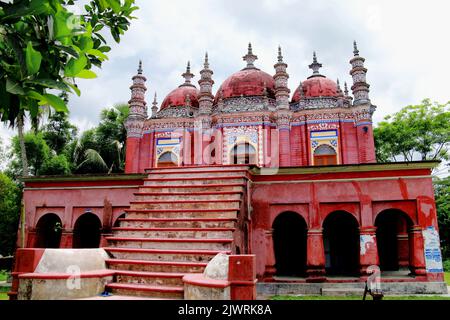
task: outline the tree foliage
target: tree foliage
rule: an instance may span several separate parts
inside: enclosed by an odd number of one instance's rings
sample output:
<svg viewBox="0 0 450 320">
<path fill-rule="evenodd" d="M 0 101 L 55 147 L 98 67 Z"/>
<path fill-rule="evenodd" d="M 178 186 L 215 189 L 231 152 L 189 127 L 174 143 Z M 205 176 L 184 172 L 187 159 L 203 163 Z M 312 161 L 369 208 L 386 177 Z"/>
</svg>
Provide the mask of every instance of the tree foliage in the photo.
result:
<svg viewBox="0 0 450 320">
<path fill-rule="evenodd" d="M 77 127 L 70 123 L 68 119 L 68 114 L 60 112 L 56 112 L 49 116 L 48 122 L 43 129 L 43 136 L 48 146 L 52 149 L 58 154 L 62 153 L 67 145 L 72 142 L 76 138 L 78 130 Z"/>
<path fill-rule="evenodd" d="M 16 242 L 16 236 L 18 227 L 21 193 L 19 186 L 15 183 L 6 175 L 0 172 L 0 254 L 4 256 L 12 255 L 14 251 Z"/>
<path fill-rule="evenodd" d="M 385 121 L 380 122 L 374 132 L 377 159 L 379 162 L 396 161 L 400 159 L 405 161 L 422 160 L 449 160 L 450 132 L 450 102 L 443 104 L 433 103 L 428 99 L 424 99 L 420 105 L 411 105 L 404 108 L 395 114 L 385 117 Z"/>
<path fill-rule="evenodd" d="M 436 205 L 437 210 L 440 235 L 444 258 L 450 259 L 450 176 L 445 178 L 439 179 L 438 178 L 434 180 L 434 184 Z"/>
</svg>

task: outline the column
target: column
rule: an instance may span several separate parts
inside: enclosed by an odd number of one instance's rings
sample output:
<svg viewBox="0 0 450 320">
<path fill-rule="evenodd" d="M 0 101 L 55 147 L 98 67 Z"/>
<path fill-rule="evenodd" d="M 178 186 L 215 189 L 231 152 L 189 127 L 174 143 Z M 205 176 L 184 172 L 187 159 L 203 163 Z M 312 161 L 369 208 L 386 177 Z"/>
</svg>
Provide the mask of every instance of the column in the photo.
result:
<svg viewBox="0 0 450 320">
<path fill-rule="evenodd" d="M 266 259 L 265 268 L 264 279 L 265 281 L 274 279 L 273 278 L 273 277 L 276 273 L 275 263 L 276 263 L 274 251 L 273 240 L 273 229 L 270 229 L 265 231 L 266 248 Z"/>
<path fill-rule="evenodd" d="M 307 237 L 307 282 L 322 282 L 326 280 L 325 273 L 325 255 L 324 250 L 322 229 L 317 229 L 313 230 L 308 230 Z"/>
<path fill-rule="evenodd" d="M 377 246 L 376 235 L 376 228 L 377 227 L 373 226 L 360 227 L 360 271 L 361 277 L 364 278 L 368 276 L 367 272 L 367 268 L 374 265 L 379 267 L 379 259 Z"/>
<path fill-rule="evenodd" d="M 421 225 L 414 225 L 411 229 L 409 234 L 410 238 L 410 267 L 412 275 L 426 275 L 425 261 L 424 254 L 424 242 Z"/>
<path fill-rule="evenodd" d="M 63 229 L 61 235 L 60 244 L 60 248 L 72 248 L 73 246 L 73 230 L 67 229 Z"/>
</svg>

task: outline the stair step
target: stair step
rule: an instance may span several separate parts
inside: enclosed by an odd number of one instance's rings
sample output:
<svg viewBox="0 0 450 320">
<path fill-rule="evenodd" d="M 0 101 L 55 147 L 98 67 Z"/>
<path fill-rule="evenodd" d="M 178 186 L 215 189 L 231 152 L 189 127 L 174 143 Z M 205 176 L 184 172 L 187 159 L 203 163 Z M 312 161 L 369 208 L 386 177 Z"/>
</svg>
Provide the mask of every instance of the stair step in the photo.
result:
<svg viewBox="0 0 450 320">
<path fill-rule="evenodd" d="M 203 272 L 207 265 L 207 262 L 189 262 L 167 261 L 152 261 L 142 260 L 120 259 L 107 259 L 106 262 L 110 269 L 124 271 L 156 272 L 183 273 L 199 273 Z"/>
<path fill-rule="evenodd" d="M 119 228 L 113 228 L 114 235 L 118 237 L 137 237 L 160 238 L 217 238 L 232 237 L 233 235 L 234 228 L 129 228 L 121 227 Z"/>
<path fill-rule="evenodd" d="M 168 185 L 144 185 L 139 187 L 139 192 L 157 192 L 162 193 L 185 192 L 193 193 L 207 191 L 238 191 L 242 192 L 246 184 L 241 181 L 239 183 L 235 183 L 219 184 L 215 183 L 194 185 L 179 184 L 175 183 Z"/>
<path fill-rule="evenodd" d="M 238 209 L 226 209 L 162 209 L 158 210 L 152 209 L 126 209 L 125 211 L 127 214 L 127 218 L 167 218 L 171 217 L 186 218 L 237 218 Z"/>
<path fill-rule="evenodd" d="M 175 181 L 179 185 L 189 185 L 187 186 L 199 185 L 204 186 L 210 184 L 233 184 L 244 183 L 244 176 L 234 176 L 216 177 L 212 176 L 204 177 L 194 177 L 190 177 L 180 178 L 147 178 L 143 179 L 144 181 L 144 186 L 149 186 L 153 185 L 162 186 L 171 186 Z"/>
<path fill-rule="evenodd" d="M 157 249 L 199 249 L 222 250 L 230 250 L 233 239 L 205 239 L 185 238 L 181 239 L 177 238 L 140 238 L 118 237 L 106 237 L 106 240 L 113 244 L 113 247 L 132 248 Z"/>
<path fill-rule="evenodd" d="M 229 191 L 223 192 L 214 191 L 210 192 L 171 192 L 173 193 L 149 192 L 135 193 L 135 199 L 139 201 L 183 201 L 196 200 L 200 201 L 213 200 L 241 200 L 242 195 L 242 191 Z"/>
<path fill-rule="evenodd" d="M 230 170 L 238 170 L 240 169 L 245 170 L 243 169 L 248 170 L 249 166 L 247 165 L 225 165 L 219 164 L 221 165 L 197 165 L 177 167 L 163 168 L 154 167 L 146 168 L 145 171 L 147 173 L 151 173 L 171 171 L 173 172 L 180 171 L 193 172 L 197 172 L 215 170 L 219 170 L 223 171 Z"/>
<path fill-rule="evenodd" d="M 184 201 L 180 200 L 166 201 L 134 201 L 130 202 L 130 209 L 149 209 L 160 210 L 185 209 L 183 210 L 192 209 L 232 209 L 239 210 L 240 200 L 230 200 L 188 200 Z"/>
<path fill-rule="evenodd" d="M 237 176 L 244 177 L 249 170 L 237 169 L 233 169 L 229 170 L 214 170 L 192 171 L 170 171 L 150 172 L 148 177 L 161 179 L 164 178 L 174 178 L 181 179 L 193 177 L 213 177 L 218 178 L 232 176 Z"/>
<path fill-rule="evenodd" d="M 111 283 L 106 285 L 106 288 L 116 294 L 121 295 L 146 296 L 144 297 L 174 298 L 178 298 L 180 299 L 184 298 L 184 288 L 181 286 L 155 286 L 139 284 L 117 283 Z"/>
<path fill-rule="evenodd" d="M 182 279 L 185 273 L 156 272 L 130 271 L 118 270 L 115 274 L 116 283 L 141 284 L 147 285 L 170 286 L 183 286 L 183 282 Z"/>
<path fill-rule="evenodd" d="M 177 228 L 234 228 L 236 223 L 236 219 L 222 218 L 155 218 L 144 219 L 140 218 L 123 218 L 119 219 L 121 227 L 142 228 L 162 227 Z"/>
<path fill-rule="evenodd" d="M 130 260 L 160 261 L 196 262 L 208 262 L 216 255 L 221 252 L 228 254 L 231 254 L 231 250 L 224 251 L 222 250 L 186 250 L 174 249 L 170 250 L 152 249 L 126 248 L 103 248 L 115 258 L 119 259 Z"/>
</svg>

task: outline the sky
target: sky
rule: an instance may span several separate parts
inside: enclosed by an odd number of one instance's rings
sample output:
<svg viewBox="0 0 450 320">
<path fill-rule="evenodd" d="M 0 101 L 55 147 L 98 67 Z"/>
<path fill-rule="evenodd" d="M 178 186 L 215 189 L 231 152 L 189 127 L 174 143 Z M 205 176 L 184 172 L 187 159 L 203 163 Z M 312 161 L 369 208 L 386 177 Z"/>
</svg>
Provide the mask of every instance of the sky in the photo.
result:
<svg viewBox="0 0 450 320">
<path fill-rule="evenodd" d="M 284 59 L 288 64 L 289 84 L 292 92 L 311 72 L 308 67 L 312 60 L 312 52 L 316 50 L 318 59 L 323 65 L 321 73 L 334 80 L 338 78 L 351 84 L 349 61 L 353 55 L 353 40 L 357 41 L 361 56 L 366 58 L 367 75 L 372 103 L 378 107 L 374 115 L 374 123 L 407 105 L 419 103 L 425 97 L 442 103 L 450 100 L 450 92 L 447 79 L 450 71 L 450 42 L 448 36 L 450 29 L 450 2 L 446 0 L 413 1 L 393 0 L 340 0 L 188 0 L 137 0 L 138 10 L 128 32 L 124 35 L 120 44 L 114 44 L 107 60 L 95 80 L 80 80 L 81 97 L 70 96 L 71 121 L 82 130 L 95 126 L 101 109 L 129 101 L 131 78 L 136 72 L 139 59 L 143 61 L 144 74 L 147 78 L 147 101 L 150 107 L 156 91 L 159 104 L 169 92 L 183 82 L 181 75 L 185 70 L 187 61 L 191 62 L 191 70 L 196 76 L 193 81 L 197 84 L 205 52 L 209 55 L 210 67 L 214 72 L 214 93 L 227 77 L 244 67 L 242 56 L 246 53 L 248 42 L 252 43 L 253 51 L 259 58 L 255 63 L 257 67 L 273 75 L 278 45 L 282 47 Z M 6 145 L 14 132 L 4 127 L 0 127 L 0 135 Z"/>
</svg>

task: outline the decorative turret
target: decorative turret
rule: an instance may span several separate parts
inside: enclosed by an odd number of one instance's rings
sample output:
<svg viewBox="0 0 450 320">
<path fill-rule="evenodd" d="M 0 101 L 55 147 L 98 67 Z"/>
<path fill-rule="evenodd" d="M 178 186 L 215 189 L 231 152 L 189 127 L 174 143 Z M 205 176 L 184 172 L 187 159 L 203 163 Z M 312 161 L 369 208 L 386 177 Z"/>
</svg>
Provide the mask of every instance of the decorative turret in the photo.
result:
<svg viewBox="0 0 450 320">
<path fill-rule="evenodd" d="M 253 54 L 252 50 L 252 46 L 250 42 L 248 45 L 248 52 L 244 57 L 243 55 L 243 60 L 247 62 L 247 65 L 245 69 L 250 69 L 255 68 L 254 63 L 258 58 L 257 56 Z"/>
<path fill-rule="evenodd" d="M 274 76 L 275 84 L 275 94 L 277 109 L 289 109 L 289 98 L 290 90 L 288 87 L 288 80 L 289 76 L 286 70 L 288 65 L 283 61 L 283 57 L 281 52 L 281 48 L 279 45 L 278 50 L 278 62 L 274 66 L 276 72 Z"/>
<path fill-rule="evenodd" d="M 350 73 L 353 79 L 353 85 L 351 88 L 355 99 L 353 105 L 370 104 L 369 93 L 369 89 L 370 85 L 366 81 L 366 76 L 367 70 L 364 66 L 365 59 L 359 55 L 359 51 L 357 47 L 356 41 L 354 41 L 354 57 L 349 61 L 352 66 Z"/>
<path fill-rule="evenodd" d="M 147 89 L 145 85 L 146 80 L 147 80 L 145 76 L 143 76 L 142 61 L 139 61 L 138 73 L 132 78 L 133 82 L 132 86 L 130 87 L 131 93 L 131 98 L 129 102 L 130 113 L 126 121 L 125 125 L 127 132 L 127 136 L 140 137 L 142 132 L 143 121 L 147 118 L 147 110 L 145 98 L 145 93 Z"/>
<path fill-rule="evenodd" d="M 158 110 L 157 95 L 157 94 L 155 91 L 154 98 L 154 99 L 152 103 L 152 118 L 155 118 Z"/>
<path fill-rule="evenodd" d="M 210 115 L 211 111 L 213 105 L 214 97 L 212 93 L 212 87 L 214 83 L 212 79 L 213 70 L 209 69 L 208 53 L 205 54 L 204 67 L 200 72 L 201 78 L 198 82 L 200 87 L 200 93 L 198 98 L 199 102 L 199 113 L 201 114 Z"/>
</svg>

